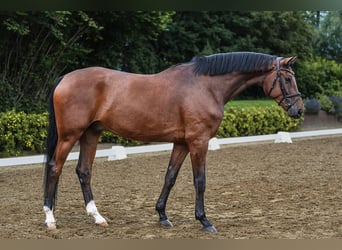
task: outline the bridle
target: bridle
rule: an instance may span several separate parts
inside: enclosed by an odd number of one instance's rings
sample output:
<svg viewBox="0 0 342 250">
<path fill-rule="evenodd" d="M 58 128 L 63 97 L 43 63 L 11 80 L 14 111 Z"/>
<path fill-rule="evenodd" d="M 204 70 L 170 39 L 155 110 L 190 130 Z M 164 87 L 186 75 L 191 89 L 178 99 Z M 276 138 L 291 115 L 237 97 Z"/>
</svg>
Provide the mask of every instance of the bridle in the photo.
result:
<svg viewBox="0 0 342 250">
<path fill-rule="evenodd" d="M 288 94 L 285 87 L 284 82 L 281 76 L 281 71 L 285 71 L 293 75 L 295 75 L 293 71 L 289 69 L 281 67 L 280 66 L 280 60 L 282 59 L 281 57 L 277 57 L 276 62 L 276 77 L 273 82 L 268 94 L 269 97 L 275 86 L 278 80 L 282 94 L 282 99 L 278 102 L 278 105 L 281 105 L 283 102 L 285 106 L 285 110 L 287 111 L 301 98 L 297 98 L 292 104 L 289 100 L 294 97 L 300 97 L 302 93 L 298 92 L 293 94 Z"/>
</svg>

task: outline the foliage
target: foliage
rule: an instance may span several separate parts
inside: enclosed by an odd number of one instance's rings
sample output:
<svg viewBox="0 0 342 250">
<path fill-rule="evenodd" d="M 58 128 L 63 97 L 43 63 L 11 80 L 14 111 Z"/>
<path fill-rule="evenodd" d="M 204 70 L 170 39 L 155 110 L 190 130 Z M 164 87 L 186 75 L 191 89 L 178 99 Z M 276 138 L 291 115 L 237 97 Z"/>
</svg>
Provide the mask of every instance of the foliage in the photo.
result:
<svg viewBox="0 0 342 250">
<path fill-rule="evenodd" d="M 176 62 L 182 62 L 190 60 L 193 56 L 197 55 L 235 51 L 251 51 L 276 54 L 281 55 L 292 55 L 296 54 L 304 58 L 309 56 L 312 52 L 311 47 L 306 45 L 312 35 L 309 24 L 305 23 L 305 12 L 285 12 L 263 11 L 246 12 L 228 11 L 209 11 L 193 12 L 184 11 L 177 12 L 172 17 L 173 21 L 169 23 L 167 32 L 162 33 L 159 44 L 165 49 L 161 53 L 161 57 L 166 65 Z"/>
<path fill-rule="evenodd" d="M 245 136 L 275 133 L 278 131 L 291 131 L 296 129 L 303 119 L 295 120 L 291 118 L 278 106 L 270 106 L 268 107 L 251 107 L 247 108 L 229 107 L 226 111 L 219 129 L 217 135 L 219 137 Z M 47 136 L 48 116 L 47 112 L 40 114 L 28 114 L 21 112 L 10 111 L 5 113 L 0 113 L 0 156 L 3 157 L 20 155 L 25 151 L 31 151 L 37 153 L 43 153 L 45 145 L 45 141 Z M 126 146 L 131 146 L 140 145 L 143 143 L 126 139 L 108 132 L 104 132 L 100 138 L 100 142 L 105 143 L 109 143 L 120 144 Z"/>
<path fill-rule="evenodd" d="M 334 114 L 335 112 L 334 104 L 332 102 L 330 98 L 326 95 L 319 95 L 318 98 L 322 110 L 330 114 Z"/>
<path fill-rule="evenodd" d="M 318 114 L 321 109 L 321 106 L 319 101 L 315 98 L 306 98 L 304 102 L 305 109 L 305 113 L 310 114 Z"/>
<path fill-rule="evenodd" d="M 277 106 L 277 103 L 273 100 L 269 98 L 265 99 L 247 100 L 234 100 L 230 101 L 225 105 L 225 109 L 227 109 L 230 107 L 238 107 L 245 108 L 258 107 L 262 107 Z"/>
<path fill-rule="evenodd" d="M 25 110 L 32 112 L 37 110 L 42 111 L 42 107 L 45 107 L 46 100 L 53 80 L 67 69 L 82 66 L 82 58 L 92 50 L 79 41 L 84 40 L 89 40 L 96 41 L 100 39 L 99 32 L 103 28 L 97 25 L 95 21 L 84 12 L 80 11 L 71 12 L 69 11 L 44 11 L 42 12 L 8 12 L 0 13 L 0 32 L 2 38 L 0 44 L 0 78 L 1 86 L 4 82 L 4 88 L 1 88 L 0 92 L 7 92 L 10 97 L 6 102 L 2 101 L 0 111 L 12 109 Z"/>
<path fill-rule="evenodd" d="M 331 96 L 330 99 L 334 106 L 334 112 L 337 117 L 342 117 L 342 96 Z"/>
<path fill-rule="evenodd" d="M 304 103 L 305 105 L 305 113 L 310 114 L 318 114 L 318 113 L 321 109 L 325 111 L 330 114 L 332 114 L 339 118 L 342 117 L 342 94 L 334 96 L 319 95 L 318 99 L 314 98 L 307 98 Z"/>
<path fill-rule="evenodd" d="M 101 34 L 102 40 L 88 45 L 93 49 L 88 58 L 84 58 L 89 65 L 99 65 L 115 69 L 136 73 L 154 73 L 160 70 L 158 50 L 158 40 L 162 33 L 167 31 L 168 25 L 172 20 L 171 18 L 174 12 L 150 11 L 108 11 L 104 12 L 92 12 L 88 13 L 104 28 Z"/>
<path fill-rule="evenodd" d="M 333 95 L 337 92 L 342 92 L 342 64 L 339 64 L 334 61 L 318 57 L 312 60 L 298 62 L 298 65 L 295 65 L 296 78 L 299 90 L 304 93 L 304 97 L 313 97 L 318 96 L 322 94 L 327 95 Z"/>
<path fill-rule="evenodd" d="M 302 118 L 297 120 L 290 118 L 280 107 L 276 106 L 270 106 L 268 107 L 256 107 L 244 108 L 234 107 L 228 108 L 225 112 L 222 122 L 217 134 L 218 137 L 224 137 L 247 136 L 255 135 L 270 134 L 275 133 L 279 131 L 291 131 L 296 130 L 303 120 Z"/>
<path fill-rule="evenodd" d="M 330 59 L 335 60 L 340 63 L 342 63 L 342 24 L 341 26 L 342 20 L 342 11 L 330 11 L 325 13 L 325 14 L 318 26 L 317 30 L 318 36 L 317 40 L 317 44 L 315 48 L 316 52 L 323 57 Z"/>
<path fill-rule="evenodd" d="M 0 150 L 1 156 L 16 156 L 20 154 L 25 150 L 26 151 L 42 152 L 44 149 L 44 141 L 47 136 L 47 113 L 39 114 L 27 114 L 23 112 L 16 112 L 13 110 L 6 113 L 0 113 Z"/>
</svg>

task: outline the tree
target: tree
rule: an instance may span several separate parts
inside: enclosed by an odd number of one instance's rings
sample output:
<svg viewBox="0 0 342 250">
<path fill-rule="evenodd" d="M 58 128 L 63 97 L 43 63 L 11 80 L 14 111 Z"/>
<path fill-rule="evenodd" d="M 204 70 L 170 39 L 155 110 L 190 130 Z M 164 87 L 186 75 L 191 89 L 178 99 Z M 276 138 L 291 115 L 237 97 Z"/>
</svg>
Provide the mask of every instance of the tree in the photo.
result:
<svg viewBox="0 0 342 250">
<path fill-rule="evenodd" d="M 307 21 L 307 13 L 300 11 L 283 12 L 265 11 L 248 12 L 226 11 L 203 11 L 199 12 L 177 12 L 172 16 L 173 21 L 169 23 L 167 31 L 161 34 L 158 44 L 158 52 L 161 68 L 167 67 L 175 63 L 190 61 L 192 57 L 205 54 L 238 51 L 252 51 L 284 56 L 290 56 L 297 55 L 303 61 L 311 57 L 313 52 L 312 43 L 314 34 L 312 27 Z M 264 96 L 263 91 L 259 88 L 250 88 L 239 96 Z"/>
<path fill-rule="evenodd" d="M 93 43 L 89 46 L 93 48 L 93 52 L 89 58 L 94 64 L 130 72 L 141 73 L 153 73 L 159 70 L 158 59 L 156 53 L 157 40 L 160 34 L 166 30 L 166 25 L 170 22 L 173 12 L 151 11 L 112 11 L 108 12 L 102 12 L 88 13 L 104 28 L 101 34 L 103 38 L 100 42 Z"/>
<path fill-rule="evenodd" d="M 186 61 L 197 55 L 202 54 L 204 49 L 210 47 L 214 53 L 237 51 L 253 51 L 274 54 L 281 56 L 297 54 L 302 58 L 312 55 L 312 46 L 311 42 L 313 34 L 312 27 L 306 21 L 306 13 L 298 11 L 284 12 L 262 11 L 248 12 L 226 11 L 203 11 L 201 12 L 178 12 L 173 16 L 173 20 L 169 25 L 168 30 L 162 34 L 159 40 L 159 52 L 161 60 L 165 60 L 165 64 Z"/>
<path fill-rule="evenodd" d="M 0 98 L 0 109 L 5 110 L 11 108 L 22 110 L 28 109 L 31 111 L 41 109 L 43 100 L 45 104 L 52 83 L 54 78 L 73 66 L 78 64 L 91 49 L 86 47 L 81 43 L 81 39 L 91 39 L 95 40 L 100 39 L 98 32 L 102 29 L 84 12 L 54 11 L 56 12 L 43 11 L 45 12 L 6 12 L 0 13 L 0 30 L 2 37 L 0 44 L 0 62 L 1 66 L 0 79 L 2 85 L 0 90 L 5 98 Z"/>
<path fill-rule="evenodd" d="M 306 13 L 301 11 L 277 12 L 266 11 L 264 12 L 253 12 L 252 15 L 251 36 L 256 37 L 255 42 L 255 46 L 259 48 L 263 48 L 269 52 L 269 53 L 281 56 L 291 56 L 295 54 L 300 58 L 305 59 L 311 56 L 313 51 L 312 45 L 313 31 L 312 27 L 306 22 Z"/>
<path fill-rule="evenodd" d="M 158 61 L 155 55 L 155 43 L 159 35 L 165 28 L 165 24 L 169 21 L 169 16 L 173 13 L 156 11 L 148 12 L 137 11 L 119 12 L 112 11 L 100 12 L 68 11 L 46 11 L 42 12 L 0 12 L 0 30 L 2 37 L 0 44 L 0 63 L 1 67 L 0 78 L 0 94 L 7 97 L 0 99 L 0 111 L 11 109 L 24 110 L 29 112 L 45 110 L 49 92 L 56 77 L 79 68 L 97 65 L 134 72 L 147 72 L 157 71 Z"/>
<path fill-rule="evenodd" d="M 336 60 L 337 62 L 342 63 L 342 11 L 328 11 L 322 19 L 318 28 L 318 39 L 317 43 L 315 47 L 316 50 L 319 55 L 328 59 Z"/>
</svg>

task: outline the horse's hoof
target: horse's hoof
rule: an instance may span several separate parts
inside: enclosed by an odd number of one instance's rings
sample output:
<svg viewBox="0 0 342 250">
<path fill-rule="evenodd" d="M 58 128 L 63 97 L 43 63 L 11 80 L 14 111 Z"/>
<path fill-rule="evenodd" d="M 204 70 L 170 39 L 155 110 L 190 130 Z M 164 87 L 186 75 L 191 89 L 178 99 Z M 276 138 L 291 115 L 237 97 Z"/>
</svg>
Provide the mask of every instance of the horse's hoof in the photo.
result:
<svg viewBox="0 0 342 250">
<path fill-rule="evenodd" d="M 56 228 L 56 223 L 54 222 L 46 222 L 45 225 L 48 230 L 55 230 Z"/>
<path fill-rule="evenodd" d="M 167 219 L 165 220 L 161 220 L 160 219 L 159 224 L 165 227 L 173 227 L 173 224 Z"/>
<path fill-rule="evenodd" d="M 216 233 L 217 232 L 216 228 L 212 225 L 212 226 L 203 227 L 203 231 L 211 233 Z"/>
<path fill-rule="evenodd" d="M 96 224 L 102 227 L 108 227 L 108 223 L 105 221 L 97 223 Z"/>
</svg>

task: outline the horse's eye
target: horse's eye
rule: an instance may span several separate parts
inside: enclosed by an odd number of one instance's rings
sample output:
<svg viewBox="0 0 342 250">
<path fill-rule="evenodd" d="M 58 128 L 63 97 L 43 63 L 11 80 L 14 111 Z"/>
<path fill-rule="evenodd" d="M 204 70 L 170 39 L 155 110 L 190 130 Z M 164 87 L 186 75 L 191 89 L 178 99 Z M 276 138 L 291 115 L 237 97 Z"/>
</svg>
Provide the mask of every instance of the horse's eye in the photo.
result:
<svg viewBox="0 0 342 250">
<path fill-rule="evenodd" d="M 289 77 L 285 77 L 285 82 L 288 83 L 286 84 L 291 83 L 291 78 Z"/>
</svg>

